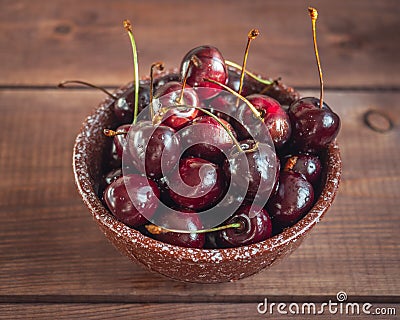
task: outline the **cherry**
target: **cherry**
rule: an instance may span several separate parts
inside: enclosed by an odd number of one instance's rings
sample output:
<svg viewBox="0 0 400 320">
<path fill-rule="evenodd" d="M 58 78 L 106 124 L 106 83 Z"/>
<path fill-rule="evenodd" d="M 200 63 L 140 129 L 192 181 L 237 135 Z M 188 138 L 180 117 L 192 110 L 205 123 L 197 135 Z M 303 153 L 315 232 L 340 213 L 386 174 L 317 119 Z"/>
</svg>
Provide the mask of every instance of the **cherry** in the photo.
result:
<svg viewBox="0 0 400 320">
<path fill-rule="evenodd" d="M 294 102 L 290 107 L 288 112 L 292 125 L 293 134 L 292 137 L 294 146 L 303 151 L 317 151 L 325 147 L 336 138 L 340 128 L 340 117 L 330 109 L 328 105 L 323 102 L 323 79 L 316 39 L 316 22 L 318 15 L 317 9 L 309 7 L 309 11 L 312 23 L 314 50 L 319 73 L 320 85 L 320 99 L 309 97 L 303 98 Z"/>
<path fill-rule="evenodd" d="M 141 175 L 135 174 L 131 174 L 120 177 L 107 186 L 104 192 L 104 200 L 112 214 L 118 219 L 127 225 L 132 227 L 136 227 L 144 224 L 148 221 L 140 212 L 146 212 L 146 217 L 149 218 L 153 215 L 157 208 L 159 200 L 158 199 L 160 193 L 155 182 L 152 181 Z"/>
<path fill-rule="evenodd" d="M 170 175 L 168 175 L 169 187 L 169 193 L 172 200 L 180 206 L 192 209 L 197 211 L 212 207 L 215 204 L 221 199 L 226 189 L 224 178 L 220 168 L 212 162 L 199 158 L 182 158 L 179 163 L 179 167 L 172 171 Z"/>
<path fill-rule="evenodd" d="M 215 237 L 219 247 L 234 247 L 252 244 L 268 239 L 272 234 L 272 223 L 270 217 L 265 209 L 256 205 L 245 204 L 239 207 L 239 208 L 224 224 L 240 223 L 240 228 L 231 228 L 218 231 Z M 213 246 L 213 240 L 211 236 L 209 239 L 209 245 Z"/>
<path fill-rule="evenodd" d="M 131 126 L 130 124 L 126 124 L 119 126 L 116 131 L 108 129 L 104 129 L 103 131 L 106 136 L 110 137 L 114 137 L 113 140 L 112 153 L 116 152 L 115 153 L 118 159 L 122 159 L 123 150 L 126 143 L 126 138 Z"/>
<path fill-rule="evenodd" d="M 340 129 L 340 119 L 338 115 L 331 110 L 327 104 L 323 103 L 323 107 L 320 107 L 320 99 L 311 97 L 307 97 L 296 101 L 289 107 L 289 115 L 292 125 L 292 141 L 297 150 L 314 152 L 318 151 L 326 146 L 335 139 Z"/>
<path fill-rule="evenodd" d="M 186 84 L 181 100 L 182 84 L 179 82 L 171 81 L 158 88 L 158 89 L 155 93 L 154 98 L 158 100 L 157 108 L 166 107 L 171 108 L 163 116 L 162 123 L 176 130 L 180 129 L 186 125 L 196 117 L 199 113 L 198 109 L 192 108 L 172 108 L 176 105 L 186 105 L 196 107 L 200 105 L 198 96 L 195 90 Z M 160 110 L 155 108 L 154 112 L 158 112 Z"/>
<path fill-rule="evenodd" d="M 280 175 L 278 192 L 273 196 L 269 200 L 266 207 L 273 220 L 274 226 L 281 228 L 284 228 L 292 225 L 300 219 L 312 207 L 314 199 L 314 191 L 312 185 L 299 173 L 291 171 L 283 171 Z"/>
<path fill-rule="evenodd" d="M 191 125 L 186 127 L 181 133 L 182 143 L 184 147 L 189 146 L 189 147 L 185 152 L 185 156 L 190 156 L 199 157 L 215 163 L 220 163 L 225 159 L 224 152 L 227 152 L 233 146 L 233 140 L 224 127 L 213 117 L 206 115 L 195 118 Z M 229 131 L 236 139 L 236 134 L 233 128 L 228 122 L 222 119 L 218 119 Z"/>
<path fill-rule="evenodd" d="M 118 168 L 114 169 L 109 172 L 103 177 L 104 183 L 107 186 L 111 184 L 113 182 L 119 178 L 123 175 L 122 170 L 122 168 Z"/>
<path fill-rule="evenodd" d="M 251 94 L 261 92 L 261 90 L 266 86 L 254 79 L 245 74 L 244 76 L 243 85 L 241 93 L 243 96 L 247 96 Z M 238 92 L 240 87 L 241 73 L 240 75 L 237 71 L 230 69 L 228 69 L 228 81 L 227 85 L 232 89 L 237 92 Z"/>
<path fill-rule="evenodd" d="M 141 121 L 136 124 L 131 126 L 128 137 L 129 137 L 127 145 L 131 157 L 127 157 L 128 162 L 123 164 L 129 164 L 130 161 L 140 172 L 145 172 L 148 177 L 157 179 L 163 177 L 163 170 L 165 170 L 164 174 L 172 169 L 178 161 L 180 154 L 180 145 L 179 136 L 175 135 L 175 130 L 165 125 L 161 125 L 154 127 L 150 121 Z"/>
<path fill-rule="evenodd" d="M 320 160 L 317 156 L 313 155 L 305 154 L 301 154 L 299 155 L 295 155 L 290 157 L 286 160 L 286 164 L 284 166 L 284 171 L 292 171 L 297 172 L 303 175 L 307 181 L 311 183 L 314 187 L 318 186 L 321 177 L 322 165 Z"/>
<path fill-rule="evenodd" d="M 205 81 L 204 78 L 208 78 L 224 84 L 226 84 L 228 80 L 228 71 L 223 57 L 220 51 L 216 48 L 212 46 L 199 46 L 189 51 L 182 60 L 180 68 L 182 79 L 188 71 L 187 83 L 193 87 L 211 88 L 208 90 L 199 90 L 199 95 L 201 99 L 207 99 L 213 97 L 220 91 L 220 87 L 216 84 Z M 198 63 L 191 63 L 194 56 L 195 56 Z"/>
<path fill-rule="evenodd" d="M 114 103 L 114 112 L 117 118 L 120 123 L 132 123 L 133 119 L 134 109 L 135 93 L 134 88 L 130 88 L 130 89 L 124 92 L 122 96 L 118 97 L 118 98 Z M 148 85 L 140 85 L 139 87 L 138 110 L 138 112 L 142 111 L 146 107 L 147 107 L 150 101 L 150 91 Z"/>
<path fill-rule="evenodd" d="M 283 106 L 289 106 L 295 101 L 299 99 L 300 97 L 299 93 L 291 87 L 286 86 L 288 85 L 283 84 L 281 80 L 279 78 L 278 80 L 274 80 L 270 85 L 267 85 L 261 90 L 258 92 L 261 94 L 267 95 L 275 99 Z"/>
<path fill-rule="evenodd" d="M 157 219 L 158 224 L 165 228 L 175 229 L 189 231 L 194 231 L 201 230 L 203 227 L 200 219 L 197 213 L 189 209 L 180 209 L 180 211 L 167 208 L 164 212 L 158 213 L 159 217 Z M 203 248 L 205 243 L 205 234 L 202 233 L 161 232 L 151 235 L 156 239 L 163 242 L 178 246 L 194 248 Z"/>
<path fill-rule="evenodd" d="M 176 73 L 169 73 L 165 75 L 157 78 L 154 81 L 153 85 L 153 89 L 156 91 L 159 87 L 164 86 L 166 83 L 174 81 L 180 82 L 180 74 Z"/>
<path fill-rule="evenodd" d="M 241 193 L 243 190 L 246 194 L 245 199 L 252 201 L 261 201 L 267 199 L 273 190 L 279 171 L 279 162 L 273 149 L 268 145 L 264 143 L 257 143 L 253 140 L 245 140 L 239 143 L 244 152 L 238 153 L 236 147 L 231 149 L 230 153 L 232 157 L 224 162 L 223 169 L 226 176 L 231 178 L 231 182 L 233 189 Z"/>
<path fill-rule="evenodd" d="M 258 94 L 254 94 L 246 97 L 249 102 L 253 104 L 255 108 L 259 111 L 268 130 L 276 148 L 280 148 L 289 140 L 291 133 L 291 125 L 289 117 L 278 101 L 265 95 Z M 241 104 L 237 111 L 237 117 L 241 123 L 252 125 L 253 112 L 245 105 Z M 250 138 L 250 134 L 246 131 L 243 131 L 244 127 L 240 126 L 238 132 L 241 139 L 246 139 Z"/>
</svg>

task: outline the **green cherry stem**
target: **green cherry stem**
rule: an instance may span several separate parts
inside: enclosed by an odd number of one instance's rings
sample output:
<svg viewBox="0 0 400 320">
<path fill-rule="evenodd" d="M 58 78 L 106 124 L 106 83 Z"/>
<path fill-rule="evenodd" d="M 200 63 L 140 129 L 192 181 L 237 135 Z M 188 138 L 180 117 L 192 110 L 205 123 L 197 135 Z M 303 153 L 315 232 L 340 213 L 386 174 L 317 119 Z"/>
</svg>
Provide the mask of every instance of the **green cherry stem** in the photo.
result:
<svg viewBox="0 0 400 320">
<path fill-rule="evenodd" d="M 139 97 L 139 76 L 137 50 L 135 40 L 133 34 L 133 29 L 131 24 L 129 20 L 123 20 L 123 25 L 126 31 L 127 31 L 130 38 L 132 49 L 133 56 L 134 72 L 135 97 L 134 104 L 134 109 L 133 124 L 136 124 L 138 111 Z"/>
<path fill-rule="evenodd" d="M 269 80 L 263 79 L 253 73 L 252 73 L 249 71 L 245 70 L 244 72 L 249 76 L 259 82 L 265 85 L 269 85 L 273 84 L 273 80 Z M 240 70 L 238 71 L 242 71 L 242 67 L 234 62 L 227 60 L 225 60 L 226 65 L 227 65 L 234 68 Z"/>
<path fill-rule="evenodd" d="M 171 229 L 158 226 L 153 224 L 147 225 L 145 225 L 146 229 L 152 234 L 156 234 L 154 235 L 161 234 L 170 232 L 177 233 L 181 233 L 190 234 L 197 233 L 195 234 L 205 233 L 223 230 L 231 228 L 240 228 L 242 227 L 241 223 L 234 223 L 226 225 L 225 225 L 218 227 L 208 229 L 194 230 L 185 230 Z"/>
</svg>

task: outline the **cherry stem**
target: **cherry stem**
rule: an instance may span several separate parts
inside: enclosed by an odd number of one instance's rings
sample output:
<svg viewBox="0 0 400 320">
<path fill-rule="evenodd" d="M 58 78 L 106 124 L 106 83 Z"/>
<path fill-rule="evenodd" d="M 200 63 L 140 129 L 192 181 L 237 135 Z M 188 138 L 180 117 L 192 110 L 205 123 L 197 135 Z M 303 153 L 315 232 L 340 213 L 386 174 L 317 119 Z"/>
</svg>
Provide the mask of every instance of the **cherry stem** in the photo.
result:
<svg viewBox="0 0 400 320">
<path fill-rule="evenodd" d="M 308 9 L 312 24 L 313 42 L 315 55 L 319 74 L 320 84 L 320 108 L 324 107 L 323 106 L 323 98 L 324 93 L 323 88 L 323 78 L 319 55 L 317 46 L 316 31 L 316 22 L 318 17 L 318 13 L 316 9 L 312 7 L 309 7 Z"/>
<path fill-rule="evenodd" d="M 258 29 L 253 29 L 249 31 L 248 36 L 247 44 L 245 50 L 242 66 L 239 88 L 238 93 L 241 94 L 242 92 L 244 76 L 246 68 L 247 61 L 250 45 L 251 41 L 255 39 L 260 33 Z M 237 100 L 237 105 L 238 107 L 239 100 Z"/>
<path fill-rule="evenodd" d="M 262 78 L 247 70 L 243 71 L 249 76 L 259 82 L 266 85 L 270 85 L 274 83 L 274 81 L 273 80 L 269 80 L 263 79 Z M 225 60 L 226 65 L 227 65 L 234 68 L 239 70 L 242 71 L 242 67 L 234 62 L 227 60 Z"/>
<path fill-rule="evenodd" d="M 63 81 L 58 84 L 57 87 L 61 88 L 65 88 L 67 86 L 65 85 L 74 84 L 78 84 L 93 88 L 100 90 L 106 94 L 111 98 L 115 100 L 117 99 L 117 97 L 104 88 L 103 88 L 87 82 L 78 80 L 65 80 L 67 81 Z"/>
<path fill-rule="evenodd" d="M 149 94 L 150 98 L 150 118 L 151 120 L 154 116 L 154 110 L 152 106 L 153 98 L 153 93 L 154 75 L 154 68 L 155 68 L 159 71 L 163 71 L 164 69 L 164 63 L 162 62 L 156 62 L 152 64 L 150 70 L 150 86 L 149 90 L 150 90 Z"/>
<path fill-rule="evenodd" d="M 246 99 L 246 98 L 239 94 L 235 91 L 227 86 L 219 82 L 212 79 L 204 78 L 204 80 L 218 85 L 220 86 L 227 91 L 231 93 L 240 99 L 249 107 L 256 117 L 258 119 L 263 122 L 263 118 L 260 116 L 260 112 L 251 104 L 251 102 Z"/>
<path fill-rule="evenodd" d="M 121 131 L 116 131 L 109 129 L 103 129 L 103 134 L 108 137 L 113 137 L 119 135 L 123 135 L 127 134 L 127 132 Z"/>
<path fill-rule="evenodd" d="M 182 84 L 182 89 L 179 98 L 177 99 L 177 103 L 182 104 L 183 97 L 184 93 L 184 88 L 185 90 L 187 80 L 189 73 L 189 71 L 191 64 L 197 67 L 201 66 L 201 62 L 199 58 L 195 55 L 193 55 L 190 59 L 184 76 Z"/>
<path fill-rule="evenodd" d="M 145 225 L 146 228 L 150 233 L 155 235 L 160 234 L 171 232 L 175 233 L 196 234 L 212 232 L 228 229 L 233 228 L 239 228 L 243 226 L 239 223 L 234 223 L 226 225 L 208 229 L 194 230 L 185 230 L 171 229 L 158 226 L 153 224 L 147 225 Z"/>
<path fill-rule="evenodd" d="M 134 109 L 133 124 L 136 124 L 138 111 L 139 97 L 139 78 L 138 61 L 136 43 L 133 34 L 133 29 L 131 24 L 129 20 L 123 20 L 123 25 L 126 31 L 127 31 L 130 38 L 132 49 L 133 56 L 134 72 L 135 97 L 134 104 Z"/>
<path fill-rule="evenodd" d="M 287 172 L 288 171 L 292 171 L 297 162 L 298 158 L 298 156 L 293 156 L 289 158 L 286 163 L 284 167 L 283 171 Z"/>
</svg>

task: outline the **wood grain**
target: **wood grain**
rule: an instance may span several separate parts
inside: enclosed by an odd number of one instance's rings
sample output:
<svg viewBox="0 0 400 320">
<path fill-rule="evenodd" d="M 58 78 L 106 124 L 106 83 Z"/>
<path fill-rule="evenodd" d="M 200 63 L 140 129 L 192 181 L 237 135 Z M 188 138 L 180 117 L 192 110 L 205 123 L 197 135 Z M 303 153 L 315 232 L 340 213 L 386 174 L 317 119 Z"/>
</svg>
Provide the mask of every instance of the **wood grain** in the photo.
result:
<svg viewBox="0 0 400 320">
<path fill-rule="evenodd" d="M 147 74 L 150 64 L 155 61 L 163 60 L 169 68 L 178 67 L 184 54 L 193 47 L 204 44 L 212 44 L 222 51 L 226 59 L 241 62 L 248 30 L 255 27 L 260 29 L 262 35 L 253 42 L 247 67 L 273 77 L 282 76 L 287 84 L 305 87 L 318 87 L 318 80 L 314 60 L 310 23 L 306 7 L 313 5 L 319 9 L 318 38 L 326 85 L 333 87 L 400 87 L 398 55 L 400 48 L 400 19 L 400 3 L 395 0 L 312 1 L 274 0 L 270 1 L 254 0 L 250 3 L 238 0 L 228 2 L 207 0 L 201 1 L 158 1 L 154 0 L 138 1 L 121 0 L 112 2 L 104 0 L 97 1 L 62 0 L 56 1 L 0 0 L 0 62 L 0 85 L 53 85 L 64 79 L 80 79 L 99 84 L 120 85 L 132 79 L 131 49 L 128 38 L 122 27 L 122 20 L 128 18 L 133 21 L 138 48 L 141 74 Z"/>
<path fill-rule="evenodd" d="M 71 165 L 72 147 L 81 122 L 103 97 L 100 93 L 87 90 L 54 91 L 50 90 L 0 90 L 3 129 L 0 150 L 0 165 L 2 176 L 0 183 L 0 300 L 4 302 L 30 301 L 73 302 L 91 301 L 102 302 L 253 302 L 265 296 L 283 298 L 293 296 L 300 299 L 323 299 L 343 290 L 350 296 L 360 300 L 370 296 L 377 302 L 400 301 L 399 267 L 399 221 L 398 217 L 400 178 L 399 155 L 400 93 L 348 93 L 328 91 L 326 100 L 341 116 L 343 123 L 339 139 L 344 163 L 344 172 L 339 194 L 331 210 L 313 233 L 294 254 L 279 264 L 255 276 L 233 283 L 214 285 L 203 285 L 175 282 L 150 273 L 133 264 L 115 250 L 96 227 L 74 187 Z M 363 113 L 371 108 L 383 111 L 394 121 L 395 128 L 387 134 L 376 133 L 365 126 L 362 120 Z M 304 96 L 318 93 L 303 91 Z"/>
<path fill-rule="evenodd" d="M 337 292 L 346 291 L 349 301 L 373 303 L 374 307 L 395 307 L 398 314 L 400 299 L 400 221 L 398 217 L 400 181 L 400 84 L 398 56 L 400 49 L 400 2 L 395 0 L 311 1 L 300 0 L 242 1 L 196 1 L 62 0 L 56 1 L 0 0 L 0 117 L 1 121 L 0 154 L 0 319 L 107 319 L 111 318 L 238 319 L 292 319 L 294 316 L 259 315 L 255 306 L 266 298 L 274 302 L 324 302 L 335 299 Z M 132 79 L 132 58 L 128 37 L 122 27 L 122 20 L 128 18 L 133 22 L 139 53 L 141 75 L 147 74 L 151 62 L 163 60 L 168 68 L 178 67 L 184 54 L 193 47 L 208 43 L 219 48 L 227 59 L 241 62 L 248 30 L 257 27 L 262 33 L 252 44 L 247 67 L 272 77 L 282 76 L 285 83 L 301 89 L 303 95 L 316 95 L 318 82 L 313 53 L 310 22 L 307 12 L 308 5 L 316 6 L 320 13 L 317 26 L 319 46 L 327 88 L 326 101 L 342 118 L 342 129 L 339 138 L 343 160 L 343 178 L 337 199 L 323 220 L 294 254 L 275 266 L 252 277 L 233 283 L 206 285 L 175 282 L 140 268 L 118 253 L 97 228 L 75 189 L 71 165 L 74 139 L 83 120 L 105 95 L 92 90 L 63 91 L 52 89 L 60 80 L 76 78 L 107 86 L 120 86 Z M 382 134 L 370 129 L 362 122 L 366 110 L 379 110 L 393 121 L 393 130 Z M 315 319 L 337 319 L 341 316 L 325 313 Z M 393 319 L 397 317 L 374 315 L 374 319 Z M 297 319 L 309 319 L 310 316 L 295 315 Z"/>
</svg>

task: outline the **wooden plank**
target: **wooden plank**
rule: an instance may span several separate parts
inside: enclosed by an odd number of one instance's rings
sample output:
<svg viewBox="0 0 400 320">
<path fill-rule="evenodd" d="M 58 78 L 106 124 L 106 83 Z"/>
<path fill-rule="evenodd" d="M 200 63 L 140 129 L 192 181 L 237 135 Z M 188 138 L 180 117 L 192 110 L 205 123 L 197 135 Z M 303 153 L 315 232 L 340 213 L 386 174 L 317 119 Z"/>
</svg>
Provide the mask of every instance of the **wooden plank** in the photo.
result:
<svg viewBox="0 0 400 320">
<path fill-rule="evenodd" d="M 265 296 L 285 297 L 293 296 L 317 299 L 335 295 L 341 290 L 358 299 L 373 296 L 375 302 L 398 301 L 400 294 L 400 281 L 398 264 L 400 260 L 398 210 L 400 203 L 398 192 L 400 185 L 399 145 L 400 131 L 400 93 L 352 92 L 327 92 L 326 100 L 341 116 L 343 124 L 339 139 L 344 163 L 343 179 L 338 197 L 327 215 L 314 232 L 293 255 L 270 269 L 252 277 L 233 283 L 206 285 L 175 282 L 144 270 L 123 257 L 109 244 L 93 222 L 74 187 L 71 165 L 71 155 L 74 139 L 84 118 L 104 95 L 90 90 L 55 91 L 51 90 L 0 90 L 0 106 L 2 117 L 2 136 L 0 140 L 0 300 L 4 302 L 27 301 L 85 301 L 176 302 L 218 302 L 253 302 Z M 383 111 L 393 120 L 396 128 L 384 135 L 373 131 L 363 125 L 362 116 L 370 107 Z M 317 92 L 302 92 L 307 95 Z"/>
<path fill-rule="evenodd" d="M 326 85 L 335 87 L 356 86 L 381 87 L 385 86 L 400 87 L 398 55 L 400 48 L 399 20 L 400 6 L 397 0 L 309 1 L 274 0 L 270 1 L 254 0 L 250 3 L 238 0 L 228 2 L 205 0 L 200 3 L 196 1 L 131 1 L 127 0 L 109 1 L 85 1 L 73 0 L 47 1 L 1 0 L 0 5 L 0 62 L 0 85 L 53 85 L 64 79 L 83 79 L 99 84 L 120 85 L 132 79 L 131 51 L 128 38 L 122 27 L 122 20 L 129 17 L 134 24 L 142 74 L 147 74 L 150 64 L 155 61 L 164 60 L 168 68 L 178 67 L 184 54 L 193 47 L 204 44 L 212 44 L 219 48 L 227 59 L 241 62 L 247 34 L 250 29 L 256 27 L 260 29 L 262 35 L 252 44 L 248 64 L 249 68 L 274 77 L 282 76 L 287 84 L 298 86 L 317 87 L 318 81 L 315 65 L 307 6 L 314 5 L 319 9 L 318 38 Z"/>
<path fill-rule="evenodd" d="M 303 314 L 290 314 L 289 305 L 288 303 L 285 308 L 280 310 L 289 314 L 278 313 L 277 305 L 272 310 L 272 314 L 268 313 L 262 314 L 257 311 L 257 303 L 245 304 L 216 304 L 212 303 L 208 304 L 184 304 L 180 303 L 172 304 L 110 304 L 8 304 L 0 305 L 0 319 L 26 319 L 28 315 L 30 319 L 108 319 L 112 318 L 133 319 L 174 319 L 178 320 L 195 319 L 262 319 L 273 316 L 274 319 L 285 320 L 293 319 L 294 315 L 297 319 L 319 319 L 323 320 L 332 319 L 337 319 L 341 316 L 351 319 L 364 319 L 369 316 L 363 313 L 362 308 L 363 304 L 360 304 L 360 312 L 354 311 L 349 306 L 346 312 L 346 304 L 340 316 L 339 308 L 336 314 L 330 313 L 328 307 L 322 309 L 320 304 L 316 304 L 316 315 L 312 313 L 308 314 L 308 310 L 306 306 Z M 376 313 L 373 316 L 374 319 L 394 319 L 399 310 L 399 305 L 393 304 L 375 304 L 367 311 Z M 377 312 L 382 313 L 387 313 L 384 315 L 378 315 Z M 294 312 L 296 307 L 292 307 Z M 321 314 L 317 313 L 321 310 Z"/>
</svg>

